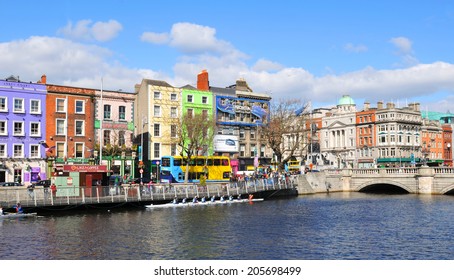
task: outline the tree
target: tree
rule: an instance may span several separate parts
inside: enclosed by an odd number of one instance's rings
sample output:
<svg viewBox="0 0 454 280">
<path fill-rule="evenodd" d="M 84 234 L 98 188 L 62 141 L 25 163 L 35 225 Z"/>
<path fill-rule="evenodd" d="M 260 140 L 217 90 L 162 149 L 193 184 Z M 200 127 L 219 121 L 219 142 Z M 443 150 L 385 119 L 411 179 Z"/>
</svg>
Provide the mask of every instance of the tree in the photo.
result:
<svg viewBox="0 0 454 280">
<path fill-rule="evenodd" d="M 184 164 L 186 165 L 185 182 L 188 182 L 189 168 L 189 163 L 192 159 L 194 157 L 198 155 L 206 155 L 209 148 L 213 145 L 215 126 L 216 124 L 213 118 L 205 114 L 199 113 L 189 114 L 184 114 L 177 130 L 177 144 L 180 148 L 180 154 L 184 160 Z"/>
<path fill-rule="evenodd" d="M 292 100 L 280 101 L 276 103 L 271 103 L 270 112 L 270 117 L 268 125 L 262 128 L 262 135 L 265 139 L 269 147 L 273 150 L 276 160 L 279 164 L 278 169 L 283 170 L 285 165 L 292 157 L 301 156 L 307 144 L 307 137 L 305 123 L 305 119 L 307 118 L 307 114 L 303 114 L 309 104 L 296 99 Z"/>
</svg>

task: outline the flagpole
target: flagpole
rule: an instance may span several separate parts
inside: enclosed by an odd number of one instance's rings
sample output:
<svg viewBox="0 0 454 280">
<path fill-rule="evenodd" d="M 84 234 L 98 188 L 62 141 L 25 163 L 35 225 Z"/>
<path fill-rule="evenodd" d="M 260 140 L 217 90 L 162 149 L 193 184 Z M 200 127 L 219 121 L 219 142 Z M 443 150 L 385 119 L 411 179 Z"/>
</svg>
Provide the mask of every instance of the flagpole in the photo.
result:
<svg viewBox="0 0 454 280">
<path fill-rule="evenodd" d="M 101 77 L 101 96 L 100 121 L 100 129 L 99 138 L 100 148 L 100 152 L 99 159 L 100 157 L 99 165 L 102 165 L 102 152 L 103 142 L 102 144 L 103 136 L 103 120 L 104 116 L 103 103 L 103 77 Z"/>
</svg>

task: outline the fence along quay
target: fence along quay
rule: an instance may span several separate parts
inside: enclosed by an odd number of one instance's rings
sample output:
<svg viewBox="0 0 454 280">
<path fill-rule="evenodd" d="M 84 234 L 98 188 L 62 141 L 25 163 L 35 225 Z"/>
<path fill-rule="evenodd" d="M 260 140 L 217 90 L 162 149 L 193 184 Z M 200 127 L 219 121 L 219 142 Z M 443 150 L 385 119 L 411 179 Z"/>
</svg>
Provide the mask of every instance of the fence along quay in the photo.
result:
<svg viewBox="0 0 454 280">
<path fill-rule="evenodd" d="M 172 200 L 176 197 L 180 200 L 184 198 L 192 199 L 195 196 L 208 198 L 214 196 L 218 198 L 222 196 L 227 197 L 231 195 L 236 197 L 239 195 L 253 194 L 255 198 L 263 198 L 267 199 L 285 196 L 297 196 L 296 186 L 297 182 L 297 177 L 290 177 L 285 180 L 280 180 L 276 178 L 270 179 L 258 179 L 254 180 L 225 183 L 212 183 L 206 186 L 200 186 L 196 184 L 152 184 L 148 185 L 130 184 L 125 184 L 117 186 L 99 186 L 87 187 L 65 186 L 57 186 L 57 191 L 54 195 L 49 188 L 37 187 L 31 190 L 26 187 L 5 187 L 0 189 L 0 203 L 4 209 L 11 209 L 16 203 L 20 202 L 22 206 L 27 211 L 41 211 L 64 210 L 91 208 L 113 208 L 121 206 L 135 206 L 142 207 L 151 203 L 155 204 L 166 203 Z"/>
</svg>

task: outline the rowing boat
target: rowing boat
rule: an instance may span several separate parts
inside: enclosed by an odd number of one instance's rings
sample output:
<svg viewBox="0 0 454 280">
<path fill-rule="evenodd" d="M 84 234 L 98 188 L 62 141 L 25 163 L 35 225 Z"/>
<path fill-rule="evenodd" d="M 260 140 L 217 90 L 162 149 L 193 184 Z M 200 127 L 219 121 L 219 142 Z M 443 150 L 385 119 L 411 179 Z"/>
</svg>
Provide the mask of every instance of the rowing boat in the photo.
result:
<svg viewBox="0 0 454 280">
<path fill-rule="evenodd" d="M 0 215 L 0 219 L 12 219 L 17 218 L 30 217 L 34 217 L 38 214 L 36 213 L 5 213 L 2 215 Z"/>
<path fill-rule="evenodd" d="M 258 198 L 254 199 L 243 199 L 223 200 L 224 201 L 219 200 L 202 202 L 198 202 L 176 203 L 172 203 L 174 202 L 163 204 L 154 204 L 146 205 L 147 208 L 177 208 L 182 207 L 197 206 L 220 205 L 227 204 L 240 203 L 255 202 L 259 202 L 265 200 L 262 198 Z"/>
</svg>

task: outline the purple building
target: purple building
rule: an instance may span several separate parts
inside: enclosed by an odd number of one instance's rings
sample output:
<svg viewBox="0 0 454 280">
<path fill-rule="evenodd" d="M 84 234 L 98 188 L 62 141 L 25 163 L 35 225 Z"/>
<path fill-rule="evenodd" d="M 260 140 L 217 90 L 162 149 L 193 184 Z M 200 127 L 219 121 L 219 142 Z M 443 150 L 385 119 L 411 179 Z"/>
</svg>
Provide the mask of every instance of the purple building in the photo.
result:
<svg viewBox="0 0 454 280">
<path fill-rule="evenodd" d="M 0 182 L 11 182 L 15 181 L 27 185 L 40 179 L 45 179 L 46 173 L 45 149 L 46 145 L 44 140 L 46 131 L 46 85 L 42 84 L 21 82 L 18 78 L 11 76 L 5 80 L 0 80 Z"/>
</svg>

